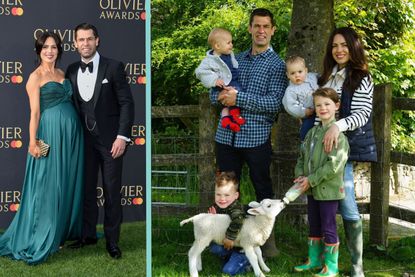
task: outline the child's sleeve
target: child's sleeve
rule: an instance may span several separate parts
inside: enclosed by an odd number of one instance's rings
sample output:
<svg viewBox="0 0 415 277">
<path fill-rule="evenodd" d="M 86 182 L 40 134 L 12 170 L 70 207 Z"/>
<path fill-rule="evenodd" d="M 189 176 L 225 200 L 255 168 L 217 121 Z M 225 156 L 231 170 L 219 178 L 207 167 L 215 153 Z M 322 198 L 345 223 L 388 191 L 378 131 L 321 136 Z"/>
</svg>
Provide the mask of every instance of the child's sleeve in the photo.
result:
<svg viewBox="0 0 415 277">
<path fill-rule="evenodd" d="M 305 107 L 302 105 L 305 103 L 300 103 L 297 96 L 295 91 L 288 87 L 286 90 L 282 100 L 283 105 L 288 114 L 296 118 L 304 118 L 305 116 Z"/>
<path fill-rule="evenodd" d="M 295 178 L 299 177 L 300 176 L 304 176 L 304 164 L 305 148 L 307 147 L 308 143 L 308 139 L 310 135 L 311 131 L 309 131 L 306 136 L 303 143 L 301 143 L 299 154 L 295 168 Z"/>
<path fill-rule="evenodd" d="M 219 76 L 212 66 L 212 65 L 206 57 L 205 59 L 203 59 L 200 65 L 196 68 L 195 73 L 197 78 L 201 81 L 202 85 L 206 87 L 207 88 L 211 88 L 215 87 L 215 83 L 219 78 Z"/>
<path fill-rule="evenodd" d="M 229 215 L 231 218 L 231 222 L 227 230 L 226 231 L 226 238 L 230 239 L 231 240 L 235 240 L 240 231 L 242 227 L 243 221 L 245 216 L 242 207 L 241 208 L 233 209 Z"/>
</svg>

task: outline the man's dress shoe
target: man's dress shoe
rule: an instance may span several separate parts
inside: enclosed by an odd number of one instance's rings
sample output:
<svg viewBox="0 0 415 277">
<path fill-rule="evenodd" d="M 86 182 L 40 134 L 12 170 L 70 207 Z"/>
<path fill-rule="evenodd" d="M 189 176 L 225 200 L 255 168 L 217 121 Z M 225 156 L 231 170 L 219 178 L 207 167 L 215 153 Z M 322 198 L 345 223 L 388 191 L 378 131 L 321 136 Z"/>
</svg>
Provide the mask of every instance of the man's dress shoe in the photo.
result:
<svg viewBox="0 0 415 277">
<path fill-rule="evenodd" d="M 95 238 L 88 238 L 87 236 L 87 238 L 75 241 L 75 242 L 67 246 L 70 248 L 75 249 L 81 248 L 88 245 L 93 245 L 97 244 L 97 239 Z"/>
<path fill-rule="evenodd" d="M 110 244 L 112 245 L 107 245 L 107 247 L 106 247 L 109 254 L 112 258 L 117 259 L 121 258 L 122 255 L 121 252 L 120 248 L 115 244 Z"/>
</svg>

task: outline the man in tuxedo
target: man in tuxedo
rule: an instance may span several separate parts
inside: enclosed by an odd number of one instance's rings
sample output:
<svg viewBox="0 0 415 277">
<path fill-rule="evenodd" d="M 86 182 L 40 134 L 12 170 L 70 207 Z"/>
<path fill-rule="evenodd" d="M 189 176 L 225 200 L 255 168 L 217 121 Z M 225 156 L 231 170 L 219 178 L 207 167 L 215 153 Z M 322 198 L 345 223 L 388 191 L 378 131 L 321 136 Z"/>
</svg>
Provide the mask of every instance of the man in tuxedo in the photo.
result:
<svg viewBox="0 0 415 277">
<path fill-rule="evenodd" d="M 69 246 L 73 248 L 80 248 L 86 245 L 97 244 L 96 227 L 98 215 L 97 194 L 98 172 L 101 168 L 104 197 L 105 201 L 104 208 L 104 229 L 107 250 L 111 257 L 117 259 L 121 257 L 121 251 L 118 246 L 120 227 L 122 220 L 121 191 L 122 160 L 128 143 L 134 116 L 134 104 L 130 88 L 126 78 L 123 63 L 103 57 L 97 51 L 99 40 L 98 32 L 95 26 L 87 23 L 82 23 L 75 28 L 75 45 L 82 59 L 70 65 L 67 70 L 66 77 L 71 81 L 74 93 L 73 98 L 75 106 L 79 112 L 84 127 L 85 147 L 85 168 L 82 238 Z"/>
</svg>

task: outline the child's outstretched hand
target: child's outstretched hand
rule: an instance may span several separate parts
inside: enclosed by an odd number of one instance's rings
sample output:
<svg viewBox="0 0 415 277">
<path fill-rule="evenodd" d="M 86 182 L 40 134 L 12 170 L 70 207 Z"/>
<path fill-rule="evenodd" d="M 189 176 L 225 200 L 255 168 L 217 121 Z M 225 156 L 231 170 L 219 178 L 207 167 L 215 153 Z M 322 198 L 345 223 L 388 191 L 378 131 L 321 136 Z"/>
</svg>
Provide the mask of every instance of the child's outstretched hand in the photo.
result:
<svg viewBox="0 0 415 277">
<path fill-rule="evenodd" d="M 227 238 L 226 237 L 223 241 L 223 245 L 226 250 L 230 250 L 232 249 L 234 245 L 234 241 L 231 240 Z"/>
<path fill-rule="evenodd" d="M 219 87 L 223 88 L 225 85 L 224 81 L 222 79 L 218 79 L 215 83 L 215 86 L 218 87 Z"/>
<path fill-rule="evenodd" d="M 212 206 L 208 208 L 208 213 L 212 214 L 216 214 L 216 210 L 214 206 Z"/>
</svg>

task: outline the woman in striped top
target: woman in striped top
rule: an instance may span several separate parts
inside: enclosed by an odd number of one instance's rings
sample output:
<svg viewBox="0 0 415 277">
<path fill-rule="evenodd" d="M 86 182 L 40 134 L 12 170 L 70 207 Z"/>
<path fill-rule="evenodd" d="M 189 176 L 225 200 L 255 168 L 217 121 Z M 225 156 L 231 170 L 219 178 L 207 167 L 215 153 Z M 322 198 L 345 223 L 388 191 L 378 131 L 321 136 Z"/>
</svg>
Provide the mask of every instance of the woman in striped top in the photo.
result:
<svg viewBox="0 0 415 277">
<path fill-rule="evenodd" d="M 362 223 L 355 199 L 352 161 L 376 161 L 376 149 L 373 135 L 371 119 L 373 90 L 374 86 L 368 68 L 367 60 L 363 46 L 356 32 L 348 27 L 334 29 L 329 39 L 326 50 L 323 73 L 318 80 L 318 85 L 335 89 L 341 98 L 341 105 L 336 123 L 327 131 L 323 141 L 326 152 L 330 152 L 333 147 L 337 147 L 338 139 L 340 132 L 344 132 L 348 139 L 350 146 L 349 158 L 345 168 L 344 180 L 346 197 L 340 201 L 339 210 L 342 216 L 345 230 L 347 246 L 351 256 L 352 262 L 351 277 L 364 276 L 362 256 L 363 249 Z"/>
</svg>

